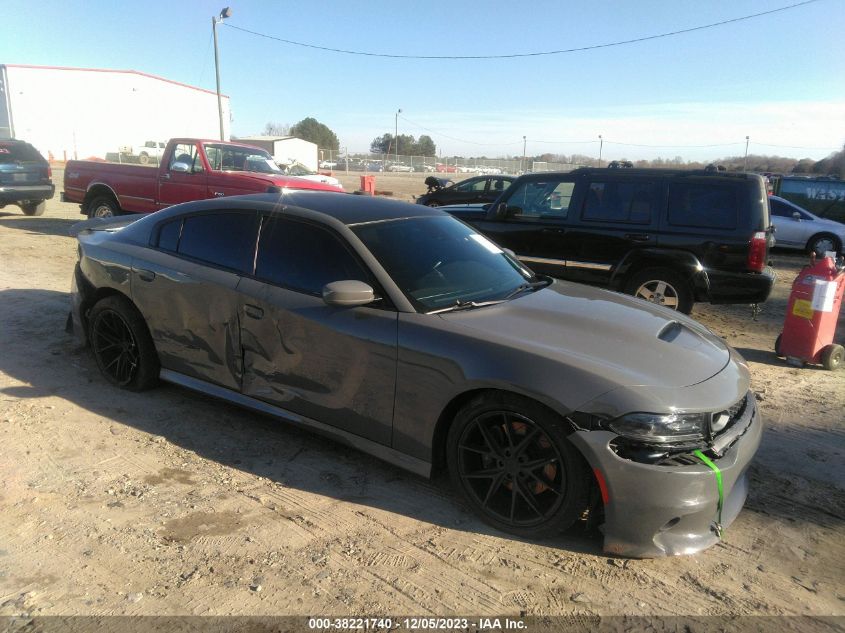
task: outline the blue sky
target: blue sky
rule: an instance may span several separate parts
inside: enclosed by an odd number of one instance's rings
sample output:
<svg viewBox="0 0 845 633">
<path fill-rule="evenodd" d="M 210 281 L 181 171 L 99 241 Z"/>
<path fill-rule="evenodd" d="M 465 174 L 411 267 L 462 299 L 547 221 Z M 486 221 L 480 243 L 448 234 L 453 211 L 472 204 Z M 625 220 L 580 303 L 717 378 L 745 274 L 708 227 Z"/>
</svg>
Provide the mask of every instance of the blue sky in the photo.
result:
<svg viewBox="0 0 845 633">
<path fill-rule="evenodd" d="M 349 151 L 366 151 L 372 138 L 394 130 L 394 115 L 400 107 L 399 134 L 430 135 L 444 155 L 487 156 L 520 155 L 525 135 L 528 154 L 552 153 L 597 155 L 602 134 L 604 159 L 671 157 L 704 159 L 743 154 L 748 134 L 751 153 L 820 158 L 843 146 L 845 137 L 845 0 L 821 0 L 805 6 L 715 28 L 640 43 L 559 55 L 497 60 L 409 60 L 345 55 L 284 44 L 223 26 L 219 28 L 222 90 L 231 97 L 233 135 L 258 134 L 268 121 L 290 124 L 311 115 L 332 128 Z M 228 24 L 282 38 L 342 49 L 410 55 L 477 55 L 534 52 L 588 46 L 684 29 L 782 7 L 796 2 L 747 0 L 701 2 L 644 0 L 574 2 L 535 0 L 525 3 L 486 1 L 369 2 L 230 0 L 232 15 Z M 5 0 L 0 33 L 0 63 L 133 69 L 214 90 L 211 18 L 227 3 L 216 0 L 123 2 L 103 1 Z"/>
</svg>

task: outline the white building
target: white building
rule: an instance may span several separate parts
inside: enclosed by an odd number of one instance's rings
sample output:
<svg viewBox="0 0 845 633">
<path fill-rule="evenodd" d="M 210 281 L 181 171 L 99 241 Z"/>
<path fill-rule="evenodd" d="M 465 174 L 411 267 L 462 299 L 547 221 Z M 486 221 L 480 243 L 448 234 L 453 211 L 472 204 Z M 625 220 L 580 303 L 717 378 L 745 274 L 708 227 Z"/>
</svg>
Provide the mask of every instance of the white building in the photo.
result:
<svg viewBox="0 0 845 633">
<path fill-rule="evenodd" d="M 315 172 L 318 168 L 318 146 L 314 143 L 290 136 L 249 136 L 247 137 L 238 137 L 237 141 L 260 147 L 272 155 L 277 163 L 288 164 L 299 162 Z"/>
<path fill-rule="evenodd" d="M 190 137 L 218 139 L 220 135 L 217 96 L 215 92 L 132 70 L 86 69 L 7 64 L 0 67 L 0 138 L 16 138 L 31 142 L 45 157 L 59 159 L 102 157 L 127 146 L 136 147 L 150 140 L 165 141 L 172 137 Z M 228 96 L 222 96 L 224 139 L 229 140 L 230 116 Z"/>
</svg>

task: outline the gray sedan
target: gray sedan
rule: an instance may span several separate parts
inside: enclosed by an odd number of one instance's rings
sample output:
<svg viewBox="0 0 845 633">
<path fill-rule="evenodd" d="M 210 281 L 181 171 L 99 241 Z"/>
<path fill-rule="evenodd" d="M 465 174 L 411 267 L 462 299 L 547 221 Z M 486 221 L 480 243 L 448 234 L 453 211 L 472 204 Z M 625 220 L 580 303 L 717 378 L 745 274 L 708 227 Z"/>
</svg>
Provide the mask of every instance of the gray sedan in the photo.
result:
<svg viewBox="0 0 845 633">
<path fill-rule="evenodd" d="M 71 326 L 90 346 L 104 377 L 118 387 L 141 391 L 165 380 L 319 432 L 426 477 L 445 469 L 468 504 L 485 521 L 503 531 L 530 538 L 552 537 L 582 519 L 601 527 L 607 552 L 639 557 L 694 553 L 714 544 L 741 509 L 747 494 L 746 470 L 759 444 L 762 426 L 744 362 L 726 343 L 690 318 L 635 298 L 538 276 L 466 224 L 438 210 L 391 200 L 343 194 L 300 191 L 192 202 L 141 217 L 90 220 L 78 228 L 79 252 L 72 292 Z"/>
<path fill-rule="evenodd" d="M 819 217 L 786 199 L 776 196 L 770 196 L 771 219 L 776 231 L 775 235 L 776 246 L 813 252 L 820 256 L 829 251 L 841 253 L 845 242 L 845 224 Z"/>
</svg>

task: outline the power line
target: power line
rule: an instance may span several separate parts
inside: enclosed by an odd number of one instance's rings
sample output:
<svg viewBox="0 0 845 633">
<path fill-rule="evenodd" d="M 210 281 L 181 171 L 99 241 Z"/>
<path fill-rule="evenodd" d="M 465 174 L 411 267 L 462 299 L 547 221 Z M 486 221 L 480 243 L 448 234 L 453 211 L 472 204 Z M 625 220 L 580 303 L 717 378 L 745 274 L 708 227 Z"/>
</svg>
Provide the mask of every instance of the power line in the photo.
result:
<svg viewBox="0 0 845 633">
<path fill-rule="evenodd" d="M 759 142 L 751 141 L 751 145 L 758 145 L 766 147 L 773 147 L 791 149 L 820 150 L 818 151 L 837 151 L 841 148 L 819 147 L 794 146 L 764 143 Z"/>
<path fill-rule="evenodd" d="M 664 148 L 668 149 L 679 148 L 708 148 L 723 147 L 737 145 L 744 145 L 742 141 L 728 143 L 697 145 L 661 145 L 641 144 L 620 142 L 604 139 L 605 144 L 623 145 L 624 146 L 654 148 L 659 149 Z"/>
<path fill-rule="evenodd" d="M 820 1 L 818 0 L 806 0 L 797 3 L 757 13 L 674 31 L 625 40 L 574 48 L 537 52 L 517 53 L 493 55 L 414 55 L 370 52 L 328 47 L 290 40 L 254 31 L 225 22 L 224 26 L 260 37 L 273 40 L 292 45 L 335 53 L 374 57 L 401 59 L 455 60 L 466 59 L 499 59 L 533 57 L 555 55 L 607 48 L 637 43 L 684 34 L 722 26 L 797 8 Z"/>
<path fill-rule="evenodd" d="M 464 143 L 481 146 L 496 146 L 517 145 L 521 144 L 521 141 L 512 142 L 490 143 L 484 143 L 453 137 L 446 134 L 426 127 L 403 116 L 398 117 L 406 122 L 416 126 L 421 129 L 444 138 Z"/>
</svg>

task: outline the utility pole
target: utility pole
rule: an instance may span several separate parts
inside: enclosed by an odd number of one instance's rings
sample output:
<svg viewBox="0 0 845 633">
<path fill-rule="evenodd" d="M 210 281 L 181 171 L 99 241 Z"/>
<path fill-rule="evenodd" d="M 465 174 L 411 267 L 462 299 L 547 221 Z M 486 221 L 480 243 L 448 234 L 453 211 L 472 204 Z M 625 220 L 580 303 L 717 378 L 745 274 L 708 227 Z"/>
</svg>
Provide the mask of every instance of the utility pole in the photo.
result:
<svg viewBox="0 0 845 633">
<path fill-rule="evenodd" d="M 524 172 L 525 170 L 526 156 L 526 137 L 524 134 L 523 139 L 523 153 L 520 171 Z"/>
<path fill-rule="evenodd" d="M 222 104 L 220 85 L 219 57 L 217 33 L 216 27 L 218 23 L 231 16 L 231 8 L 225 7 L 217 17 L 213 16 L 212 21 L 215 61 L 216 83 L 216 88 L 218 105 L 219 123 L 220 140 L 225 142 L 224 133 L 224 128 Z"/>
<path fill-rule="evenodd" d="M 745 138 L 746 140 L 745 154 L 744 163 L 744 171 L 747 171 L 747 163 L 748 153 L 749 141 L 749 137 L 747 134 Z"/>
<path fill-rule="evenodd" d="M 398 164 L 398 155 L 399 157 L 398 150 L 398 115 L 402 112 L 401 108 L 396 112 L 395 119 L 395 160 Z"/>
<path fill-rule="evenodd" d="M 602 159 L 603 143 L 603 139 L 602 135 L 599 135 L 600 145 L 599 163 L 599 167 L 603 166 L 602 165 Z"/>
</svg>

